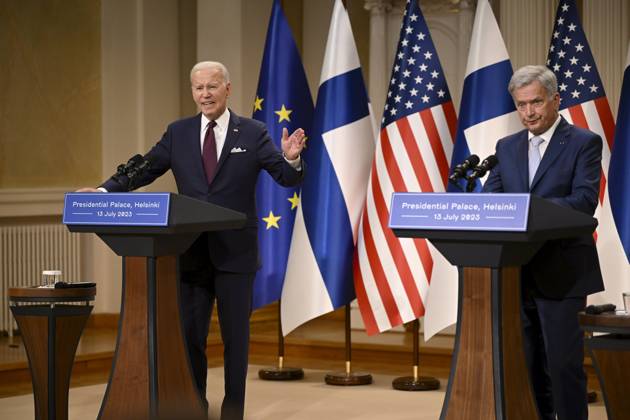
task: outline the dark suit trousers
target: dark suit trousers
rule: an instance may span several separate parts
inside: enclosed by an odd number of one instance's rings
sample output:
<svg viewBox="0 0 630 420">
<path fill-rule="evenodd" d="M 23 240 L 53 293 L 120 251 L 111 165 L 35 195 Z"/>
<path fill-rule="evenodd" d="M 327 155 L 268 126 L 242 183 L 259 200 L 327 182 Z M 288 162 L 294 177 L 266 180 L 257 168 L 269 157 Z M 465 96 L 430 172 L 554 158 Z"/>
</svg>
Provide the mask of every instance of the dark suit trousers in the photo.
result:
<svg viewBox="0 0 630 420">
<path fill-rule="evenodd" d="M 234 273 L 211 270 L 203 275 L 182 272 L 181 291 L 181 302 L 184 327 L 193 374 L 200 393 L 207 406 L 206 393 L 207 368 L 206 343 L 214 300 L 216 297 L 219 322 L 224 348 L 224 372 L 225 394 L 221 410 L 221 420 L 239 420 L 243 418 L 245 397 L 245 384 L 248 364 L 249 324 L 252 302 L 252 287 L 255 273 Z"/>
<path fill-rule="evenodd" d="M 538 408 L 543 420 L 553 420 L 557 414 L 559 420 L 579 420 L 588 418 L 586 376 L 583 369 L 584 352 L 583 333 L 578 324 L 578 312 L 584 309 L 586 298 L 547 299 L 540 297 L 524 286 L 523 293 L 522 319 L 523 324 L 525 355 Z"/>
</svg>

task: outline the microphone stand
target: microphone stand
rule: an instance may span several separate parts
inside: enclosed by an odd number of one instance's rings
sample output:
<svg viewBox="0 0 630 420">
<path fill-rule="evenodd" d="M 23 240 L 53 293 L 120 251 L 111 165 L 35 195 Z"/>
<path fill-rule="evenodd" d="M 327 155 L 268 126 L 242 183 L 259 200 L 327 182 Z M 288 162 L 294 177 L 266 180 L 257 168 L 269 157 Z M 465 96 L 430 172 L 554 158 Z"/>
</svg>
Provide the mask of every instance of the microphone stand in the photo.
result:
<svg viewBox="0 0 630 420">
<path fill-rule="evenodd" d="M 466 177 L 467 182 L 466 187 L 466 191 L 464 192 L 468 193 L 473 192 L 473 191 L 476 186 L 477 177 L 473 176 L 475 175 L 471 175 Z"/>
</svg>

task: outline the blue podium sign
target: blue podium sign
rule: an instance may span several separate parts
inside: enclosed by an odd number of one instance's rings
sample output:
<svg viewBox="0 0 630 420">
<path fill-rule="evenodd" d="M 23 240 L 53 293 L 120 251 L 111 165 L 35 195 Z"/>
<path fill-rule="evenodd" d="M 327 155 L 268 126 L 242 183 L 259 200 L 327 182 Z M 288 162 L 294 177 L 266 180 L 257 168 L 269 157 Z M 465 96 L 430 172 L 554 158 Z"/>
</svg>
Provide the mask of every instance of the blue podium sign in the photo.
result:
<svg viewBox="0 0 630 420">
<path fill-rule="evenodd" d="M 446 193 L 393 193 L 391 202 L 389 228 L 394 229 L 496 231 L 512 231 L 521 232 L 526 231 L 529 211 L 530 194 Z"/>
<path fill-rule="evenodd" d="M 170 193 L 66 193 L 63 214 L 63 224 L 93 225 L 152 226 L 168 226 Z"/>
</svg>

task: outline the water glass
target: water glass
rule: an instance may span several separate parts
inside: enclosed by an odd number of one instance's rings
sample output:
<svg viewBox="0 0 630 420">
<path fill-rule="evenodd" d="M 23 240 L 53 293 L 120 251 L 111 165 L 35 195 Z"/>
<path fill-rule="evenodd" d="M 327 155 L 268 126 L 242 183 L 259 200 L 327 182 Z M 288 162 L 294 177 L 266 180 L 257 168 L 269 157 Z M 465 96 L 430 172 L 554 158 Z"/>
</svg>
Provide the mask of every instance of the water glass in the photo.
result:
<svg viewBox="0 0 630 420">
<path fill-rule="evenodd" d="M 42 273 L 42 286 L 53 287 L 57 282 L 61 281 L 61 276 L 62 272 L 59 270 L 43 270 Z"/>
</svg>

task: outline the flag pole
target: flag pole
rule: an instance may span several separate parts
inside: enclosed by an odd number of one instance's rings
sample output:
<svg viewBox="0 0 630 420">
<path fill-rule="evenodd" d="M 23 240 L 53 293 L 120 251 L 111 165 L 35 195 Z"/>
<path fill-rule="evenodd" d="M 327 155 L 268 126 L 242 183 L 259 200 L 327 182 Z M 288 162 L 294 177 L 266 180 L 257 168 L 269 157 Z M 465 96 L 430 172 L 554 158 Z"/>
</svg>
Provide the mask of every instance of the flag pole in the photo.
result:
<svg viewBox="0 0 630 420">
<path fill-rule="evenodd" d="M 408 391 L 422 391 L 439 389 L 440 385 L 439 380 L 433 377 L 419 376 L 419 330 L 420 324 L 419 319 L 415 319 L 412 323 L 413 349 L 413 376 L 398 377 L 392 381 L 392 387 L 397 390 Z"/>
<path fill-rule="evenodd" d="M 281 317 L 281 305 L 279 300 L 278 302 L 278 320 L 277 324 L 278 328 L 278 362 L 276 367 L 269 367 L 260 369 L 258 373 L 260 379 L 281 381 L 296 380 L 303 379 L 304 373 L 302 368 L 294 367 L 284 367 L 284 337 L 282 332 Z"/>
<path fill-rule="evenodd" d="M 345 305 L 345 351 L 346 355 L 345 368 L 345 372 L 336 372 L 328 373 L 325 377 L 326 384 L 331 385 L 343 386 L 364 385 L 372 384 L 372 378 L 371 374 L 363 372 L 352 372 L 351 367 L 351 328 L 350 317 L 351 309 L 349 303 Z"/>
</svg>

